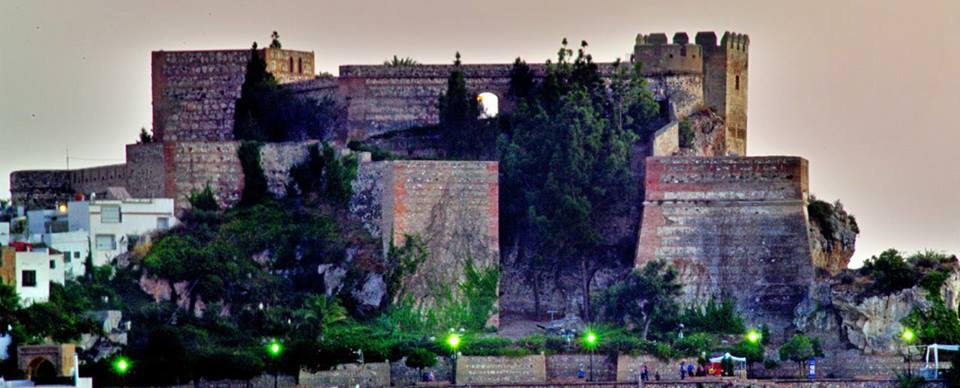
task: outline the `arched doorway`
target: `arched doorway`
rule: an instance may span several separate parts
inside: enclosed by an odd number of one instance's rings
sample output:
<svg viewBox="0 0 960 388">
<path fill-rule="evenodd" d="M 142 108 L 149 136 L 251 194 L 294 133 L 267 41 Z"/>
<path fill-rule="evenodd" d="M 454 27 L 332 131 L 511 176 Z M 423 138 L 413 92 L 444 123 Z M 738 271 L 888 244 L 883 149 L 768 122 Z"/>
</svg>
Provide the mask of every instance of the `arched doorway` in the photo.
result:
<svg viewBox="0 0 960 388">
<path fill-rule="evenodd" d="M 477 95 L 477 100 L 480 106 L 480 119 L 494 118 L 499 114 L 499 98 L 497 95 L 490 92 L 484 92 Z"/>
<path fill-rule="evenodd" d="M 37 357 L 28 363 L 27 373 L 27 377 L 31 380 L 37 383 L 50 383 L 55 381 L 58 377 L 57 369 L 55 365 L 44 357 Z"/>
</svg>

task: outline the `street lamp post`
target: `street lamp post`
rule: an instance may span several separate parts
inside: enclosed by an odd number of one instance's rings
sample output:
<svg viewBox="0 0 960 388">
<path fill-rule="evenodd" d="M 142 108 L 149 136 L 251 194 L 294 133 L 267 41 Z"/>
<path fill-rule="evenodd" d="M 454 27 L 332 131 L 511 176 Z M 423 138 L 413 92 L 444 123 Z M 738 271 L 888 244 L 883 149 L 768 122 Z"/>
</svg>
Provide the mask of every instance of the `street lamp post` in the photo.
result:
<svg viewBox="0 0 960 388">
<path fill-rule="evenodd" d="M 916 338 L 916 336 L 913 330 L 909 328 L 905 328 L 901 335 L 901 338 L 906 345 L 906 353 L 905 357 L 907 362 L 907 375 L 912 377 L 911 356 L 911 347 Z"/>
<path fill-rule="evenodd" d="M 278 340 L 274 339 L 267 344 L 266 350 L 268 354 L 274 361 L 273 370 L 274 368 L 274 388 L 278 388 L 278 376 L 279 372 L 276 364 L 276 360 L 282 353 L 284 349 L 282 344 Z"/>
<path fill-rule="evenodd" d="M 451 350 L 452 371 L 451 380 L 451 385 L 456 385 L 457 359 L 457 351 L 461 343 L 461 338 L 459 334 L 451 329 L 451 332 L 447 338 L 446 341 Z"/>
<path fill-rule="evenodd" d="M 593 372 L 593 356 L 598 340 L 598 336 L 592 331 L 589 330 L 585 332 L 584 342 L 586 346 L 590 351 L 589 361 L 590 365 L 589 381 L 594 381 Z"/>
<path fill-rule="evenodd" d="M 121 387 L 125 385 L 125 376 L 128 372 L 131 366 L 131 362 L 127 358 L 123 356 L 118 356 L 113 363 L 113 369 L 116 374 L 120 377 L 121 383 Z"/>
<path fill-rule="evenodd" d="M 746 339 L 748 343 L 754 346 L 759 346 L 762 339 L 762 334 L 758 331 L 754 329 L 750 329 L 746 335 Z M 747 374 L 749 379 L 750 372 L 752 371 L 752 360 L 748 360 L 747 364 L 748 366 Z"/>
</svg>

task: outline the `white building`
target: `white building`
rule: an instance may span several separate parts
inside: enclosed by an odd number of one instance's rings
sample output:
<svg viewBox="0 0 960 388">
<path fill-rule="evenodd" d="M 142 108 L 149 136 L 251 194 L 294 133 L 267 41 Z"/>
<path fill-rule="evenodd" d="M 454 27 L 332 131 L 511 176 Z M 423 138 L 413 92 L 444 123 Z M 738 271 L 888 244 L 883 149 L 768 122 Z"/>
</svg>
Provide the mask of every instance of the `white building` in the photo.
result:
<svg viewBox="0 0 960 388">
<path fill-rule="evenodd" d="M 11 238 L 10 233 L 10 222 L 0 222 L 0 246 L 5 246 L 9 245 L 10 239 Z"/>
<path fill-rule="evenodd" d="M 3 281 L 7 284 L 13 284 L 23 306 L 28 306 L 34 303 L 41 303 L 49 300 L 51 282 L 62 284 L 66 281 L 62 254 L 45 248 L 32 251 L 16 251 L 9 247 L 3 249 L 2 260 L 0 260 L 0 267 L 7 267 L 2 269 Z"/>
<path fill-rule="evenodd" d="M 65 268 L 65 272 L 68 279 L 83 275 L 85 272 L 85 263 L 90 251 L 89 231 L 85 230 L 77 230 L 63 233 L 52 233 L 44 234 L 42 242 L 50 248 L 63 253 Z"/>
<path fill-rule="evenodd" d="M 140 236 L 154 231 L 167 229 L 176 225 L 178 221 L 175 216 L 173 199 L 159 198 L 161 199 L 122 199 L 94 200 L 87 202 L 73 202 L 69 205 L 72 209 L 75 205 L 80 215 L 69 218 L 77 223 L 70 225 L 78 228 L 87 227 L 89 232 L 93 262 L 96 266 L 105 265 L 116 256 L 128 250 L 128 245 Z M 88 217 L 83 217 L 84 207 Z"/>
</svg>

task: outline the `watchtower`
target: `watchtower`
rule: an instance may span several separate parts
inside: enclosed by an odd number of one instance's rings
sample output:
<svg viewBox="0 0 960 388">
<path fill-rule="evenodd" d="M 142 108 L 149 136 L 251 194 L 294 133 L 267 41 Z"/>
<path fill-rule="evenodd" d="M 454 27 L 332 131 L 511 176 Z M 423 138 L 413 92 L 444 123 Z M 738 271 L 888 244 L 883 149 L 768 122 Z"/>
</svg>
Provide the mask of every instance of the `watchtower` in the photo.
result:
<svg viewBox="0 0 960 388">
<path fill-rule="evenodd" d="M 726 148 L 728 153 L 740 156 L 746 156 L 747 97 L 748 75 L 748 58 L 749 36 L 725 31 L 718 46 L 715 32 L 698 32 L 695 39 L 697 45 L 701 47 L 703 58 L 703 71 L 704 99 L 707 106 L 714 109 L 724 118 L 726 125 Z"/>
</svg>

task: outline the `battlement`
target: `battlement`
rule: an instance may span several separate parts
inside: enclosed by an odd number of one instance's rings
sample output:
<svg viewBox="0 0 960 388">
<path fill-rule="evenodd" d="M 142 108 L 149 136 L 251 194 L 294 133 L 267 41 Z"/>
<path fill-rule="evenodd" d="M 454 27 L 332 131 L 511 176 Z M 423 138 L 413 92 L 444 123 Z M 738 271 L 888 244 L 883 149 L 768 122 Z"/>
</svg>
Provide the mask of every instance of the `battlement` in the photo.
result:
<svg viewBox="0 0 960 388">
<path fill-rule="evenodd" d="M 668 44 L 666 34 L 660 33 L 647 34 L 638 34 L 635 41 L 634 51 L 632 57 L 632 61 L 642 63 L 642 70 L 645 75 L 696 74 L 702 74 L 703 56 L 700 46 L 689 44 L 689 39 L 686 33 L 678 33 L 674 35 L 673 44 Z"/>
</svg>

